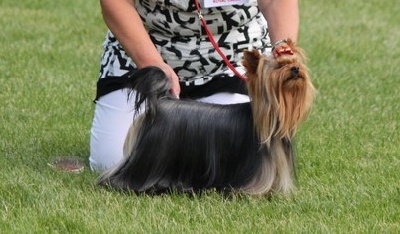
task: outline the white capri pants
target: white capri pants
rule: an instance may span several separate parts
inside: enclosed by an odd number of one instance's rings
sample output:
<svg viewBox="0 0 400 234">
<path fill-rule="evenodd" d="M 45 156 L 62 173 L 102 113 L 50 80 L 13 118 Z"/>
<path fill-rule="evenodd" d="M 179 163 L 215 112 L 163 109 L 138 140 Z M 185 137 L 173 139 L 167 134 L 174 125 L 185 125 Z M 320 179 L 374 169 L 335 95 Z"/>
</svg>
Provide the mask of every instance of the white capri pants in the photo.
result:
<svg viewBox="0 0 400 234">
<path fill-rule="evenodd" d="M 89 158 L 90 168 L 95 171 L 103 171 L 117 164 L 123 157 L 123 147 L 126 136 L 129 129 L 134 120 L 134 94 L 128 102 L 128 89 L 123 89 L 112 92 L 99 98 L 96 104 L 93 121 L 90 134 L 90 156 Z M 225 104 L 242 103 L 250 101 L 247 95 L 222 92 L 204 98 L 198 99 L 198 101 L 210 103 Z"/>
</svg>

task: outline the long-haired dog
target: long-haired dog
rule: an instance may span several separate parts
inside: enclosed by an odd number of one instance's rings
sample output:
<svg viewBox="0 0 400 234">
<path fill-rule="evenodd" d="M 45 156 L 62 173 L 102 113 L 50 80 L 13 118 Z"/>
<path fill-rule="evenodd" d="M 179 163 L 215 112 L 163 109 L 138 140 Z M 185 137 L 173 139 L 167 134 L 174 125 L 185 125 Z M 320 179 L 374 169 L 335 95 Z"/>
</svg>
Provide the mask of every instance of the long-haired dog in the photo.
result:
<svg viewBox="0 0 400 234">
<path fill-rule="evenodd" d="M 210 104 L 189 100 L 180 100 L 169 95 L 170 83 L 164 73 L 159 68 L 149 67 L 137 71 L 130 77 L 128 86 L 136 92 L 136 110 L 145 102 L 145 112 L 135 120 L 128 133 L 124 147 L 125 158 L 119 165 L 100 176 L 99 184 L 123 190 L 156 194 L 172 191 L 194 192 L 212 188 L 218 191 L 233 191 L 261 195 L 273 192 L 289 192 L 294 187 L 294 152 L 292 141 L 296 129 L 305 118 L 311 107 L 313 98 L 314 88 L 311 82 L 302 50 L 289 40 L 289 45 L 292 49 L 294 55 L 285 55 L 275 58 L 265 56 L 254 50 L 245 52 L 243 64 L 246 68 L 248 91 L 252 101 L 248 103 L 225 105 Z"/>
</svg>

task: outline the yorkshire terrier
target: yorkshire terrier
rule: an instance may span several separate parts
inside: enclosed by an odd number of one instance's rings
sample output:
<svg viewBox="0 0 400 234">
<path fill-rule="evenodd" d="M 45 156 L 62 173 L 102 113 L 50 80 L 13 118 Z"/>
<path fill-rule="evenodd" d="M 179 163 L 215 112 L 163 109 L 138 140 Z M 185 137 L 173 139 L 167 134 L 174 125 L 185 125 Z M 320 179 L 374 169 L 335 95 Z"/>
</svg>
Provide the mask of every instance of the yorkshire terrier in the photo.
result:
<svg viewBox="0 0 400 234">
<path fill-rule="evenodd" d="M 124 147 L 124 158 L 120 164 L 100 176 L 98 183 L 112 188 L 140 193 L 157 194 L 174 191 L 189 192 L 198 192 L 209 189 L 258 195 L 277 193 L 289 193 L 294 187 L 294 151 L 292 141 L 296 130 L 307 115 L 312 105 L 314 89 L 310 79 L 303 51 L 292 42 L 288 41 L 293 53 L 280 56 L 276 58 L 263 55 L 256 51 L 245 51 L 243 64 L 246 70 L 248 92 L 251 99 L 250 103 L 223 105 L 203 103 L 192 100 L 178 100 L 170 94 L 170 82 L 162 71 L 155 67 L 143 68 L 130 75 L 127 86 L 133 90 L 136 97 L 135 107 L 137 112 L 144 103 L 144 113 L 136 118 L 127 135 Z"/>
</svg>

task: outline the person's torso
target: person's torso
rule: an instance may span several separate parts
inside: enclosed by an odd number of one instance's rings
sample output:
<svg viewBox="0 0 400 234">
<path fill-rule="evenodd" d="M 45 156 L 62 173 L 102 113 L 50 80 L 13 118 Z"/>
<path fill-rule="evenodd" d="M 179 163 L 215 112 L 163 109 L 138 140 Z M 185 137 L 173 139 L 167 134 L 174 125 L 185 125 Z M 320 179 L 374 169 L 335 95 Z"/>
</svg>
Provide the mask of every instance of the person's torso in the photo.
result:
<svg viewBox="0 0 400 234">
<path fill-rule="evenodd" d="M 135 5 L 151 38 L 164 59 L 176 72 L 181 79 L 190 83 L 194 82 L 198 85 L 205 83 L 211 78 L 220 74 L 232 74 L 225 65 L 222 59 L 211 44 L 203 27 L 200 22 L 198 13 L 195 6 L 194 0 L 136 0 Z M 269 42 L 266 22 L 258 9 L 256 0 L 249 0 L 247 4 L 207 8 L 201 8 L 201 12 L 214 38 L 218 43 L 221 50 L 235 66 L 240 67 L 241 63 L 243 50 L 248 49 L 262 49 L 268 46 Z"/>
</svg>

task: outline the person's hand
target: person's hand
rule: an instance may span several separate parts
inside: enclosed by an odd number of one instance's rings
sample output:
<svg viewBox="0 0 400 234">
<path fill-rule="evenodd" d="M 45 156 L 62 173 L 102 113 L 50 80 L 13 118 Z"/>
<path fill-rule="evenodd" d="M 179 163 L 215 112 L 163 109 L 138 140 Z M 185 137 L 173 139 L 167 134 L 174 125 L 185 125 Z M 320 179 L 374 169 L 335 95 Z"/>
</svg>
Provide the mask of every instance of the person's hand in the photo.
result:
<svg viewBox="0 0 400 234">
<path fill-rule="evenodd" d="M 178 77 L 174 71 L 168 64 L 164 63 L 155 65 L 156 66 L 163 70 L 166 75 L 170 80 L 171 84 L 171 94 L 178 98 L 179 98 L 180 92 L 179 78 Z"/>
</svg>

